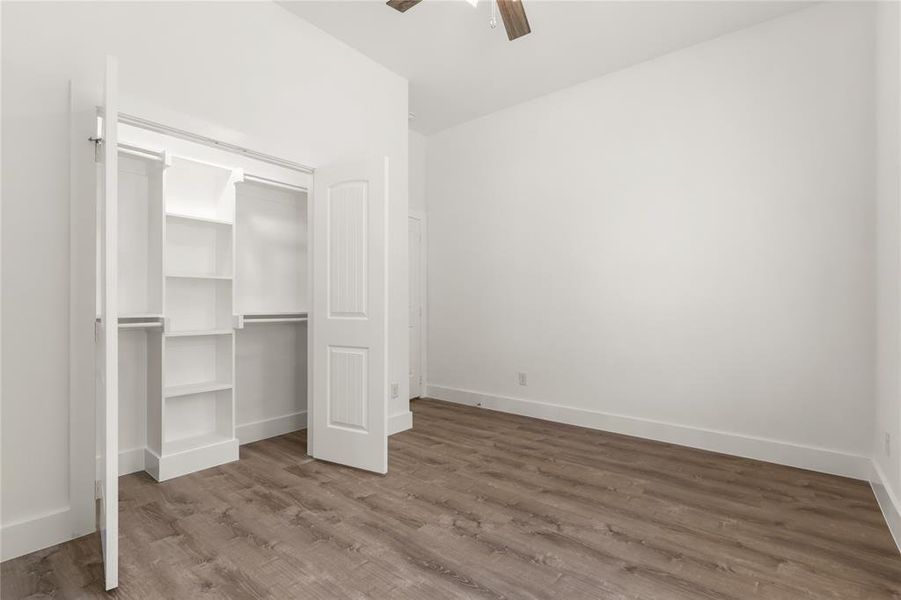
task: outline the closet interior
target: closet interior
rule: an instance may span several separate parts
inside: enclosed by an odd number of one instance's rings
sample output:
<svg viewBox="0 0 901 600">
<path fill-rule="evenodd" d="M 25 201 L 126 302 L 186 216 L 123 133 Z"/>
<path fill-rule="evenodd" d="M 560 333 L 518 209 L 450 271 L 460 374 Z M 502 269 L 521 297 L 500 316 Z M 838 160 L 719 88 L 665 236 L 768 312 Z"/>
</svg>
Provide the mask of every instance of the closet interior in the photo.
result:
<svg viewBox="0 0 901 600">
<path fill-rule="evenodd" d="M 306 175 L 266 165 L 266 177 L 250 175 L 249 168 L 264 168 L 250 159 L 202 148 L 162 135 L 135 132 L 135 137 L 147 138 L 142 146 L 120 143 L 118 172 L 119 414 L 120 475 L 143 469 L 160 481 L 238 459 L 238 445 L 306 427 L 307 402 L 308 234 Z"/>
</svg>

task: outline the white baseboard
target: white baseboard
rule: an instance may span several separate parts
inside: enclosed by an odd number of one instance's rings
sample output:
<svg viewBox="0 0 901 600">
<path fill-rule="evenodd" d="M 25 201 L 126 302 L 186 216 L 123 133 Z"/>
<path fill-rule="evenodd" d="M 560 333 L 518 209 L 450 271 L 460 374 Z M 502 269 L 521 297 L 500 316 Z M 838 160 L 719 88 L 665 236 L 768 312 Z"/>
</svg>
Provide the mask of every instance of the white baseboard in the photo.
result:
<svg viewBox="0 0 901 600">
<path fill-rule="evenodd" d="M 164 481 L 238 460 L 239 456 L 237 438 L 232 438 L 197 448 L 194 448 L 176 453 L 159 456 L 150 449 L 144 449 L 145 461 L 145 470 L 158 481 Z"/>
<path fill-rule="evenodd" d="M 307 428 L 307 411 L 301 411 L 296 413 L 237 426 L 236 433 L 241 445 Z M 142 447 L 119 451 L 119 476 L 127 475 L 145 470 L 145 448 Z M 102 472 L 102 466 L 100 462 L 100 457 L 97 457 L 97 464 L 96 479 L 100 479 Z"/>
<path fill-rule="evenodd" d="M 144 470 L 145 464 L 145 449 L 143 447 L 119 451 L 119 457 L 118 468 L 119 476 L 127 475 Z M 97 456 L 95 460 L 95 481 L 99 481 L 103 475 L 103 465 L 101 461 L 101 457 Z"/>
<path fill-rule="evenodd" d="M 6 524 L 0 529 L 0 561 L 5 561 L 88 534 L 93 532 L 94 523 L 76 523 L 80 520 L 74 517 L 71 507 L 66 507 L 23 520 Z"/>
<path fill-rule="evenodd" d="M 389 416 L 388 423 L 388 436 L 413 428 L 413 417 L 412 412 L 407 411 Z"/>
<path fill-rule="evenodd" d="M 870 484 L 897 547 L 901 552 L 901 503 L 898 498 L 893 492 L 884 473 L 875 460 L 872 463 L 872 469 L 870 477 Z"/>
<path fill-rule="evenodd" d="M 236 435 L 241 445 L 293 432 L 307 427 L 307 411 L 301 411 L 295 413 L 236 426 Z"/>
<path fill-rule="evenodd" d="M 119 452 L 119 476 L 126 475 L 144 470 L 145 463 L 144 460 L 145 458 L 144 447 L 125 450 Z"/>
<path fill-rule="evenodd" d="M 3 525 L 0 529 L 0 561 L 11 559 L 94 532 L 94 522 L 79 524 L 72 514 L 70 506 L 24 520 Z M 241 444 L 248 443 L 306 428 L 307 424 L 307 412 L 303 411 L 297 413 L 238 426 L 236 432 Z M 163 479 L 168 479 L 190 471 L 195 463 L 214 466 L 237 458 L 237 445 L 227 443 L 211 449 L 202 449 L 199 456 L 167 457 L 163 460 Z M 160 460 L 153 452 L 142 447 L 119 451 L 119 476 L 146 470 L 158 479 L 160 472 Z M 96 473 L 98 481 L 103 469 L 98 456 Z"/>
<path fill-rule="evenodd" d="M 436 399 L 509 413 L 680 445 L 816 471 L 863 480 L 867 480 L 871 470 L 871 461 L 868 457 L 822 448 L 757 437 L 582 409 L 547 403 L 501 396 L 437 385 L 428 384 L 428 396 Z"/>
</svg>

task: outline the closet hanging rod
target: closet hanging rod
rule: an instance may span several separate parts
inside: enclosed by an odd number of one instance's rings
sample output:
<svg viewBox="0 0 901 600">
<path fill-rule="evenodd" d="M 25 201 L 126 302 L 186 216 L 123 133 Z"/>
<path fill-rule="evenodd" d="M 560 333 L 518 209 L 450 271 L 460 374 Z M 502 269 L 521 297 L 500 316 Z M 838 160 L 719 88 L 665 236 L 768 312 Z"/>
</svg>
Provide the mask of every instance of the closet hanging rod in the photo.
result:
<svg viewBox="0 0 901 600">
<path fill-rule="evenodd" d="M 139 316 L 126 316 L 118 318 L 118 327 L 121 329 L 146 328 L 163 328 L 163 319 L 162 315 L 141 315 Z"/>
<path fill-rule="evenodd" d="M 246 314 L 241 317 L 244 324 L 261 323 L 296 322 L 304 322 L 308 320 L 308 312 L 288 312 L 284 313 L 268 313 Z"/>
<path fill-rule="evenodd" d="M 243 324 L 247 325 L 261 323 L 276 323 L 299 322 L 308 322 L 308 317 L 275 317 L 273 318 L 267 318 L 245 319 Z"/>
<path fill-rule="evenodd" d="M 158 322 L 135 322 L 131 323 L 119 323 L 119 329 L 141 329 L 158 328 L 162 328 L 162 323 Z"/>
<path fill-rule="evenodd" d="M 246 182 L 256 183 L 273 187 L 286 189 L 292 191 L 308 192 L 308 188 L 292 184 L 286 183 L 256 175 L 245 173 L 244 180 Z"/>
<path fill-rule="evenodd" d="M 163 157 L 162 153 L 157 152 L 129 144 L 119 143 L 117 146 L 119 152 L 140 158 L 149 159 L 162 162 L 164 157 Z"/>
<path fill-rule="evenodd" d="M 302 164 L 219 140 L 166 125 L 125 113 L 121 112 L 117 115 L 119 123 L 133 126 L 193 142 L 226 151 L 246 156 L 250 158 L 289 169 L 309 174 L 313 174 L 313 168 Z M 102 108 L 98 106 L 98 113 L 103 114 Z"/>
<path fill-rule="evenodd" d="M 244 177 L 244 181 L 279 188 L 307 193 L 309 191 L 307 187 L 287 183 L 261 176 L 245 173 Z M 119 143 L 117 147 L 121 153 L 137 157 L 150 159 L 161 162 L 165 159 L 162 152 L 158 152 L 130 144 L 123 143 Z"/>
</svg>

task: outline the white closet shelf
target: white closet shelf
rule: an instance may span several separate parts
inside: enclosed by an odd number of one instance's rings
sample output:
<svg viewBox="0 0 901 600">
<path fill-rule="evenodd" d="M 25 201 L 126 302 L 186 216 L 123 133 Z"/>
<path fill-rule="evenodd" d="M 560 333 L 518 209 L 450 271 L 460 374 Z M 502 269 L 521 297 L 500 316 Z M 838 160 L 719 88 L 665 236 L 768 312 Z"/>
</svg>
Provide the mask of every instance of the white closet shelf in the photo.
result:
<svg viewBox="0 0 901 600">
<path fill-rule="evenodd" d="M 230 275 L 209 274 L 199 273 L 169 273 L 165 275 L 168 278 L 195 279 L 227 280 L 231 280 L 234 278 Z"/>
<path fill-rule="evenodd" d="M 171 398 L 230 389 L 233 387 L 232 383 L 223 381 L 211 381 L 204 382 L 171 386 L 165 388 L 164 394 L 166 398 Z"/>
<path fill-rule="evenodd" d="M 234 439 L 234 437 L 215 432 L 165 442 L 164 447 L 164 456 L 195 450 L 220 444 L 230 442 Z"/>
<path fill-rule="evenodd" d="M 200 330 L 176 331 L 170 331 L 165 333 L 166 337 L 190 337 L 209 336 L 228 335 L 233 333 L 233 329 L 228 328 L 226 329 Z"/>
<path fill-rule="evenodd" d="M 231 227 L 234 224 L 230 221 L 211 217 L 185 214 L 186 213 L 166 212 L 167 218 L 179 219 L 183 220 Z"/>
<path fill-rule="evenodd" d="M 118 325 L 119 329 L 133 329 L 156 328 L 162 328 L 163 324 L 163 314 L 142 314 L 140 315 L 121 315 L 118 319 Z"/>
</svg>

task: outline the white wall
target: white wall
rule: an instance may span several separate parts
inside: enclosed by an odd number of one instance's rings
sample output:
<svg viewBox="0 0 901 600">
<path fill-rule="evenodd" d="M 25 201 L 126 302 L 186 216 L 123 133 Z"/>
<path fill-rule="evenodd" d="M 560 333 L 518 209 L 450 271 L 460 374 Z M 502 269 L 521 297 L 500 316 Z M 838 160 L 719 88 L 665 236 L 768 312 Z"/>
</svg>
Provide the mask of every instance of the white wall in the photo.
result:
<svg viewBox="0 0 901 600">
<path fill-rule="evenodd" d="M 825 3 L 484 117 L 428 137 L 429 283 L 429 392 L 434 396 L 865 478 L 872 446 L 875 278 L 873 6 Z M 528 374 L 528 386 L 516 384 L 519 370 Z"/>
<path fill-rule="evenodd" d="M 901 460 L 899 456 L 901 437 L 901 407 L 899 334 L 901 330 L 901 260 L 901 211 L 901 170 L 899 150 L 901 139 L 900 107 L 901 63 L 899 37 L 901 11 L 897 2 L 880 2 L 877 8 L 876 48 L 877 186 L 877 313 L 876 402 L 873 453 L 875 467 L 872 479 L 877 496 L 894 531 L 896 540 L 901 544 Z M 887 448 L 885 435 L 890 436 Z"/>
<path fill-rule="evenodd" d="M 83 532 L 84 515 L 71 515 L 75 501 L 69 488 L 69 423 L 83 411 L 94 411 L 92 398 L 75 398 L 75 411 L 69 411 L 69 251 L 67 81 L 73 78 L 99 89 L 105 53 L 120 58 L 121 110 L 313 166 L 365 156 L 389 155 L 392 159 L 389 225 L 389 377 L 400 384 L 399 399 L 391 401 L 391 413 L 407 410 L 407 358 L 407 81 L 271 3 L 2 3 L 2 160 L 3 416 L 2 489 L 3 557 L 27 550 L 22 543 L 45 545 Z M 89 344 L 71 357 L 92 353 Z"/>
<path fill-rule="evenodd" d="M 425 215 L 427 203 L 426 199 L 427 137 L 415 131 L 409 130 L 409 209 L 412 214 Z"/>
</svg>

